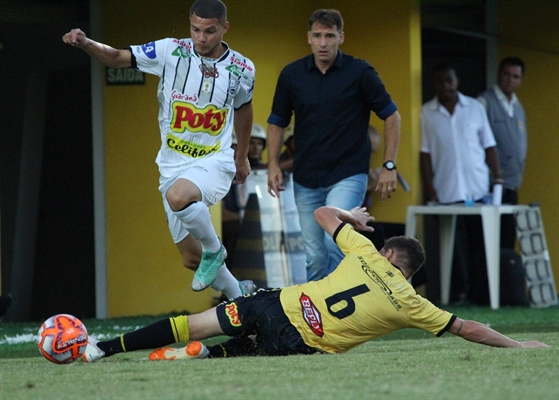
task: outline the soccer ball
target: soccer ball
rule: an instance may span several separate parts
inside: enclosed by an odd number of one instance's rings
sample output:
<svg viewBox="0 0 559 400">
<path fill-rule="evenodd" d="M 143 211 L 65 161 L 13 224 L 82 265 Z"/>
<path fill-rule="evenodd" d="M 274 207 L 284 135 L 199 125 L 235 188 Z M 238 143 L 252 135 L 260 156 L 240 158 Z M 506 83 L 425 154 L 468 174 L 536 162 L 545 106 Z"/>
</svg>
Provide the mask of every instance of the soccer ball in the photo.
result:
<svg viewBox="0 0 559 400">
<path fill-rule="evenodd" d="M 73 362 L 84 353 L 88 342 L 88 335 L 85 325 L 77 318 L 68 314 L 57 314 L 46 320 L 41 326 L 38 333 L 38 347 L 42 355 L 48 360 L 57 364 L 67 364 Z"/>
</svg>

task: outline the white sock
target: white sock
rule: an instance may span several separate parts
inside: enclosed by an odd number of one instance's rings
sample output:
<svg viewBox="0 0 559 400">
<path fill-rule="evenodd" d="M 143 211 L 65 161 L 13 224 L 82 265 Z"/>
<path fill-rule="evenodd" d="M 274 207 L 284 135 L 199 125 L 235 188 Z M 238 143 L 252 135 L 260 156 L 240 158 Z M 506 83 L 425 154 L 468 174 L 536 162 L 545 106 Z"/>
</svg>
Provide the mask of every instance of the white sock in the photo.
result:
<svg viewBox="0 0 559 400">
<path fill-rule="evenodd" d="M 241 296 L 242 294 L 239 283 L 235 277 L 233 276 L 224 263 L 220 268 L 218 272 L 217 278 L 211 286 L 215 290 L 222 291 L 224 295 L 228 298 L 235 298 Z"/>
<path fill-rule="evenodd" d="M 211 221 L 211 218 L 208 207 L 202 202 L 198 201 L 189 205 L 189 206 L 182 210 L 173 213 L 185 224 L 188 231 L 192 236 L 200 241 L 204 250 L 215 252 L 219 251 L 221 244 L 216 234 Z"/>
</svg>

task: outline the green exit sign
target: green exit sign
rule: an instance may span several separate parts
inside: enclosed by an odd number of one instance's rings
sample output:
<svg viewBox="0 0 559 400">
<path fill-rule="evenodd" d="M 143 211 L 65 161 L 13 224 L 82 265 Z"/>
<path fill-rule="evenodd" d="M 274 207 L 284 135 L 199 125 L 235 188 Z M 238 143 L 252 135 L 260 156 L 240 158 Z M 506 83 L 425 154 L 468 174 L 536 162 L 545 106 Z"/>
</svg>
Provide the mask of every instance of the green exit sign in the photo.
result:
<svg viewBox="0 0 559 400">
<path fill-rule="evenodd" d="M 106 67 L 106 84 L 110 86 L 123 85 L 145 85 L 145 74 L 141 71 L 130 68 L 112 68 Z"/>
</svg>

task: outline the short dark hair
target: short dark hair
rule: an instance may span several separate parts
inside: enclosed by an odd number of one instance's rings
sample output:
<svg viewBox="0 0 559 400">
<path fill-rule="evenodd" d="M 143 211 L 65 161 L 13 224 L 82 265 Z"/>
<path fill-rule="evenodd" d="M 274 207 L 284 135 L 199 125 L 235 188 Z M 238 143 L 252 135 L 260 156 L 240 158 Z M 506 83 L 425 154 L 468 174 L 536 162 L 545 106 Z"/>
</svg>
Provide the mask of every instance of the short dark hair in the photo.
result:
<svg viewBox="0 0 559 400">
<path fill-rule="evenodd" d="M 336 27 L 339 33 L 343 31 L 343 19 L 340 12 L 334 9 L 319 9 L 314 11 L 310 17 L 308 23 L 308 30 L 311 31 L 312 25 L 316 22 L 320 24 L 329 28 Z"/>
<path fill-rule="evenodd" d="M 436 64 L 433 70 L 434 73 L 439 72 L 447 71 L 452 70 L 457 75 L 456 69 L 453 64 L 448 61 L 441 61 Z"/>
<path fill-rule="evenodd" d="M 411 276 L 421 268 L 425 260 L 425 252 L 419 240 L 406 236 L 395 236 L 386 240 L 384 244 L 384 249 L 391 249 L 395 250 L 397 258 L 403 265 L 398 265 L 408 271 Z"/>
<path fill-rule="evenodd" d="M 525 71 L 525 67 L 524 63 L 520 58 L 516 57 L 509 56 L 501 60 L 498 71 L 499 73 L 503 70 L 505 66 L 517 66 L 521 68 L 522 74 L 523 76 Z"/>
<path fill-rule="evenodd" d="M 225 5 L 222 1 L 218 0 L 196 0 L 191 7 L 189 15 L 191 18 L 195 13 L 199 18 L 209 19 L 214 18 L 218 20 L 221 24 L 225 24 L 227 21 L 227 9 Z"/>
</svg>

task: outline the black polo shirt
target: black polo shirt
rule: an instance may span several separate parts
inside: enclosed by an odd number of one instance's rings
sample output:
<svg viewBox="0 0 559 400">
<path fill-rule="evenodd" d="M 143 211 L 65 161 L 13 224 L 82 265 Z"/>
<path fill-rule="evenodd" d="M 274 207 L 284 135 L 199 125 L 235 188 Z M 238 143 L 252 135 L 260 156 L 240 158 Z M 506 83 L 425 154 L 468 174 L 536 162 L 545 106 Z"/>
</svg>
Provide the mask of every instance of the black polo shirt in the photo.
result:
<svg viewBox="0 0 559 400">
<path fill-rule="evenodd" d="M 383 121 L 397 110 L 397 106 L 391 99 L 377 73 L 370 64 L 339 51 L 335 62 L 323 75 L 315 65 L 312 54 L 287 65 L 280 74 L 268 123 L 284 127 L 289 125 L 293 112 L 295 117 L 294 133 L 295 147 L 294 170 L 294 181 L 308 188 L 326 187 L 355 174 L 368 173 L 371 154 L 371 150 L 367 132 L 371 110 Z"/>
</svg>

